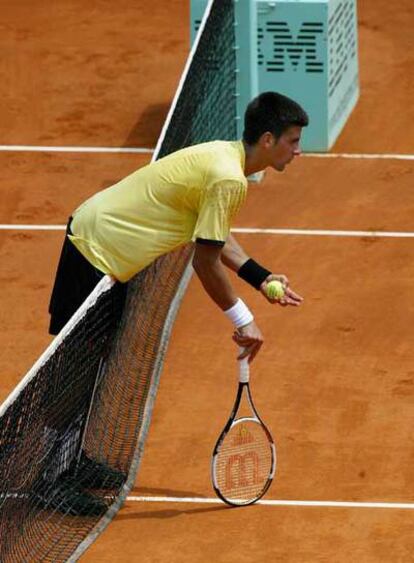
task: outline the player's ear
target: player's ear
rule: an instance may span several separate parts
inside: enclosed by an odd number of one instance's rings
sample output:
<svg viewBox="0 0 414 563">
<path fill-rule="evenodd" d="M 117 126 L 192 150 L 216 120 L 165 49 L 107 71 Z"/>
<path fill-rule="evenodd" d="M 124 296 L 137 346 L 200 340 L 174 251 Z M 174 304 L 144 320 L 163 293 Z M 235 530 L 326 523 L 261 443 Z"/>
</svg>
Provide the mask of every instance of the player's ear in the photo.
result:
<svg viewBox="0 0 414 563">
<path fill-rule="evenodd" d="M 261 135 L 259 142 L 263 148 L 267 149 L 275 145 L 277 141 L 277 140 L 274 135 L 270 132 L 266 132 Z"/>
</svg>

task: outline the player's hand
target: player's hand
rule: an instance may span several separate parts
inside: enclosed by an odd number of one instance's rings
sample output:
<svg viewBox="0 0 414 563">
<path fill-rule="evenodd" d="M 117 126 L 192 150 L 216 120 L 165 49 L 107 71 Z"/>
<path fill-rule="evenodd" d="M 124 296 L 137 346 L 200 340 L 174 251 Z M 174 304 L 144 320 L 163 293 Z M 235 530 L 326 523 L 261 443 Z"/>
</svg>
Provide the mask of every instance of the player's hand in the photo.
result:
<svg viewBox="0 0 414 563">
<path fill-rule="evenodd" d="M 239 346 L 244 348 L 244 351 L 239 355 L 237 359 L 240 360 L 248 356 L 250 364 L 259 351 L 263 343 L 263 337 L 260 330 L 253 320 L 251 323 L 239 328 L 234 332 L 233 339 Z"/>
<path fill-rule="evenodd" d="M 288 278 L 284 275 L 270 274 L 266 279 L 260 286 L 260 292 L 262 293 L 269 303 L 274 304 L 276 303 L 282 306 L 299 306 L 303 302 L 303 298 L 289 287 L 289 282 Z M 285 292 L 283 297 L 279 299 L 277 298 L 270 298 L 267 294 L 266 288 L 268 283 L 275 280 L 281 282 L 283 286 Z"/>
</svg>

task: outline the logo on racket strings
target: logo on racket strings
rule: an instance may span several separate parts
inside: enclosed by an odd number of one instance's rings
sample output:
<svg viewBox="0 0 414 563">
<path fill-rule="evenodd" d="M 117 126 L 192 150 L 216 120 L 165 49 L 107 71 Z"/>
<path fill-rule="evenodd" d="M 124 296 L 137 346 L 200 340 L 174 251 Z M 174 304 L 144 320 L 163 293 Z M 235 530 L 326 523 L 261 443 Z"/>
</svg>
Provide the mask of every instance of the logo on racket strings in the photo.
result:
<svg viewBox="0 0 414 563">
<path fill-rule="evenodd" d="M 226 488 L 230 490 L 239 487 L 245 487 L 255 485 L 259 482 L 259 457 L 256 451 L 250 451 L 242 454 L 238 453 L 230 455 L 226 463 L 225 480 Z"/>
</svg>

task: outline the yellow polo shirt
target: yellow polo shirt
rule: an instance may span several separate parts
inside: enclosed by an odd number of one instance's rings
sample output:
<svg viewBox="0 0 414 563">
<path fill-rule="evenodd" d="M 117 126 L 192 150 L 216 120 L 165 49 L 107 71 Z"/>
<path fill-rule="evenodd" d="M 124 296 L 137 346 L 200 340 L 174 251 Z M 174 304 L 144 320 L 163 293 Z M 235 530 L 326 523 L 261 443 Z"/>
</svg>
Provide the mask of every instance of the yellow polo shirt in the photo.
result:
<svg viewBox="0 0 414 563">
<path fill-rule="evenodd" d="M 73 234 L 69 238 L 90 263 L 103 272 L 112 275 L 123 283 L 160 256 L 190 241 L 197 241 L 203 243 L 224 245 L 233 219 L 244 201 L 247 193 L 247 180 L 244 174 L 245 153 L 242 142 L 215 141 L 189 147 L 173 153 L 138 170 L 116 184 L 92 196 L 75 211 L 71 227 Z"/>
</svg>

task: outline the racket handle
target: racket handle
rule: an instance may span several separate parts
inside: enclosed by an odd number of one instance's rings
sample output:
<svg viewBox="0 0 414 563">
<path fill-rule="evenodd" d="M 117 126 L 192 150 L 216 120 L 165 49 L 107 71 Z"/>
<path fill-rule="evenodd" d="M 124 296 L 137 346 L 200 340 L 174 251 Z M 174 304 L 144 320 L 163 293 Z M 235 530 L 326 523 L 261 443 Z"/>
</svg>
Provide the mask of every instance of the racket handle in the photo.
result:
<svg viewBox="0 0 414 563">
<path fill-rule="evenodd" d="M 242 383 L 247 383 L 249 382 L 250 370 L 248 361 L 248 357 L 246 357 L 240 360 L 239 361 L 239 382 Z M 239 348 L 239 352 L 240 354 L 244 352 L 244 348 L 240 347 Z"/>
</svg>

